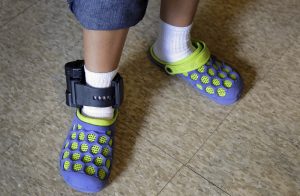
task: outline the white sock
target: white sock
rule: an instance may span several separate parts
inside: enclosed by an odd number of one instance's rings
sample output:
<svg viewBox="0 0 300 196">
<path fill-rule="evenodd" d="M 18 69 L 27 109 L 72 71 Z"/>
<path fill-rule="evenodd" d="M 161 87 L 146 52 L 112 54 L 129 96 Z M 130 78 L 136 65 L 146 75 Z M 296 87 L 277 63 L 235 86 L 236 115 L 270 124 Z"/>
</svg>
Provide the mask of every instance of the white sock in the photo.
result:
<svg viewBox="0 0 300 196">
<path fill-rule="evenodd" d="M 175 62 L 180 60 L 192 54 L 195 49 L 195 48 L 192 44 L 190 37 L 190 33 L 192 25 L 192 24 L 188 26 L 184 27 L 179 27 L 173 26 L 164 22 L 161 19 L 160 24 L 159 35 L 154 44 L 153 49 L 155 54 L 159 59 L 164 61 L 167 62 Z"/>
<path fill-rule="evenodd" d="M 117 73 L 118 69 L 115 70 L 111 72 L 103 73 L 98 73 L 89 71 L 86 67 L 84 67 L 85 73 L 86 83 L 91 86 L 97 88 L 104 88 L 109 87 L 111 86 L 111 82 Z M 114 113 L 114 109 L 111 107 L 99 107 L 83 106 L 82 111 L 81 111 L 83 115 L 94 118 L 104 118 L 109 119 L 113 118 Z"/>
</svg>

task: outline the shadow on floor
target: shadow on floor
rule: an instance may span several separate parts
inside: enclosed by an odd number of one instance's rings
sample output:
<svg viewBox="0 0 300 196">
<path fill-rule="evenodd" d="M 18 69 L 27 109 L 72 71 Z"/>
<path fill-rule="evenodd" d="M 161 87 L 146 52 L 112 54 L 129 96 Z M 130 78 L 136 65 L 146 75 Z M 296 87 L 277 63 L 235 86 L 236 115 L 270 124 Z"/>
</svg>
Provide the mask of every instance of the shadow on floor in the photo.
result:
<svg viewBox="0 0 300 196">
<path fill-rule="evenodd" d="M 159 88 L 166 84 L 168 77 L 157 67 L 149 63 L 146 49 L 138 54 L 130 54 L 132 59 L 124 63 L 120 70 L 124 79 L 125 85 L 125 98 L 121 109 L 121 113 L 118 120 L 115 141 L 114 163 L 110 180 L 113 182 L 122 172 L 126 170 L 129 162 L 131 161 L 134 147 L 136 142 L 136 138 L 139 137 L 139 131 L 143 125 L 144 119 L 147 115 L 149 107 L 152 105 L 151 100 Z M 151 88 L 146 88 L 147 86 L 151 86 Z"/>
</svg>

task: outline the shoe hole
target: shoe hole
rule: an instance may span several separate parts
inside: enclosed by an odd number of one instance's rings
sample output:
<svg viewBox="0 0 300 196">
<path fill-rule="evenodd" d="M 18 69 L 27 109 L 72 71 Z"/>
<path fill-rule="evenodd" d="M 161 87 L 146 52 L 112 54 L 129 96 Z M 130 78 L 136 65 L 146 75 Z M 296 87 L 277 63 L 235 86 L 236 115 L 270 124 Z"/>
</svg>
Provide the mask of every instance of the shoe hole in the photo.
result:
<svg viewBox="0 0 300 196">
<path fill-rule="evenodd" d="M 223 83 L 226 88 L 231 88 L 232 86 L 232 82 L 229 80 L 225 80 L 224 83 Z"/>
<path fill-rule="evenodd" d="M 111 135 L 111 131 L 109 130 L 105 132 L 107 133 L 106 134 L 109 136 Z"/>
<path fill-rule="evenodd" d="M 82 160 L 84 163 L 88 163 L 91 162 L 92 159 L 90 155 L 85 155 Z"/>
<path fill-rule="evenodd" d="M 93 154 L 97 154 L 99 152 L 100 148 L 98 145 L 93 145 L 91 149 L 91 153 Z"/>
<path fill-rule="evenodd" d="M 111 165 L 111 163 L 110 159 L 107 159 L 106 162 L 106 168 L 109 169 Z"/>
<path fill-rule="evenodd" d="M 200 68 L 199 67 L 197 71 L 200 73 L 204 73 L 205 69 L 204 65 L 203 67 L 202 65 Z"/>
<path fill-rule="evenodd" d="M 71 139 L 75 140 L 76 138 L 76 133 L 75 132 L 71 134 Z"/>
<path fill-rule="evenodd" d="M 104 180 L 106 176 L 106 172 L 102 169 L 99 169 L 98 174 L 100 180 Z"/>
<path fill-rule="evenodd" d="M 208 73 L 210 76 L 214 76 L 215 74 L 214 70 L 211 68 L 208 69 Z"/>
<path fill-rule="evenodd" d="M 81 145 L 80 150 L 83 152 L 87 152 L 88 150 L 88 145 L 84 143 L 84 144 Z"/>
<path fill-rule="evenodd" d="M 209 77 L 207 76 L 202 76 L 201 78 L 201 82 L 204 84 L 208 84 L 209 82 Z"/>
<path fill-rule="evenodd" d="M 235 74 L 231 74 L 229 75 L 231 79 L 236 80 L 236 78 L 237 78 Z"/>
<path fill-rule="evenodd" d="M 65 161 L 63 166 L 64 168 L 64 170 L 68 170 L 70 166 L 70 161 Z"/>
<path fill-rule="evenodd" d="M 222 72 L 223 71 L 227 73 L 229 73 L 231 71 L 227 68 L 222 68 Z"/>
<path fill-rule="evenodd" d="M 221 88 L 218 88 L 217 93 L 220 97 L 224 97 L 226 94 L 226 93 L 225 89 Z"/>
<path fill-rule="evenodd" d="M 107 137 L 105 136 L 101 136 L 99 139 L 99 143 L 101 144 L 105 144 L 107 141 Z"/>
<path fill-rule="evenodd" d="M 73 166 L 73 170 L 76 172 L 80 171 L 82 169 L 82 165 L 79 163 L 75 163 Z"/>
<path fill-rule="evenodd" d="M 223 79 L 227 76 L 223 73 L 219 73 L 218 76 L 222 79 Z"/>
<path fill-rule="evenodd" d="M 106 157 L 109 155 L 110 151 L 108 147 L 105 147 L 102 152 L 102 154 Z"/>
<path fill-rule="evenodd" d="M 203 90 L 203 88 L 201 84 L 196 84 L 197 88 L 200 88 L 198 89 Z"/>
<path fill-rule="evenodd" d="M 212 80 L 213 85 L 215 86 L 219 86 L 220 85 L 220 81 L 219 80 L 215 78 L 215 79 Z"/>
<path fill-rule="evenodd" d="M 77 142 L 73 142 L 71 145 L 71 150 L 77 150 L 78 146 L 78 143 Z"/>
<path fill-rule="evenodd" d="M 63 159 L 65 159 L 69 157 L 70 153 L 69 151 L 65 151 L 63 154 Z"/>
<path fill-rule="evenodd" d="M 211 87 L 206 87 L 206 92 L 209 94 L 214 94 L 214 89 Z"/>
<path fill-rule="evenodd" d="M 94 134 L 88 134 L 88 136 L 87 137 L 89 142 L 94 142 L 96 139 L 96 135 Z"/>
<path fill-rule="evenodd" d="M 78 138 L 80 141 L 83 141 L 85 137 L 85 134 L 82 132 L 80 132 Z"/>
<path fill-rule="evenodd" d="M 113 140 L 111 138 L 109 141 L 109 146 L 112 146 L 113 142 Z"/>
<path fill-rule="evenodd" d="M 93 175 L 95 174 L 95 168 L 93 166 L 89 166 L 85 168 L 85 173 L 92 176 Z"/>
<path fill-rule="evenodd" d="M 75 161 L 79 160 L 80 158 L 80 154 L 79 153 L 76 153 L 72 154 L 72 160 Z"/>
<path fill-rule="evenodd" d="M 104 160 L 100 157 L 96 157 L 94 161 L 95 165 L 100 166 L 102 165 L 103 161 Z"/>
<path fill-rule="evenodd" d="M 192 73 L 194 74 L 191 74 L 190 78 L 195 81 L 196 80 L 198 79 L 198 75 L 196 73 Z"/>
</svg>

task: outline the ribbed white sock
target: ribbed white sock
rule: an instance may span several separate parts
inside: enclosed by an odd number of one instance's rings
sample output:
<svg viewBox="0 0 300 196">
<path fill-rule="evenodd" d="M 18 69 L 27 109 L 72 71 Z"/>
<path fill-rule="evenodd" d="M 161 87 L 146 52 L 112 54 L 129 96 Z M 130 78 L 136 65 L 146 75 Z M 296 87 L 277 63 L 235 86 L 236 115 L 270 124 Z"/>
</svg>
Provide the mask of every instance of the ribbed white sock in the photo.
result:
<svg viewBox="0 0 300 196">
<path fill-rule="evenodd" d="M 85 73 L 86 83 L 91 86 L 97 88 L 102 88 L 109 87 L 111 86 L 111 82 L 117 73 L 118 69 L 115 70 L 111 72 L 103 73 L 98 73 L 89 71 L 86 67 L 84 67 Z M 114 113 L 114 109 L 111 107 L 103 107 L 105 108 L 87 106 L 83 106 L 82 111 L 81 111 L 83 115 L 94 118 L 104 118 L 109 119 L 113 118 Z"/>
<path fill-rule="evenodd" d="M 190 33 L 192 25 L 192 24 L 188 26 L 184 27 L 181 27 L 173 26 L 164 22 L 161 19 L 160 24 L 159 33 L 158 37 L 155 42 L 153 48 L 155 54 L 159 59 L 164 61 L 167 62 L 175 62 L 180 60 L 192 54 L 195 49 L 195 48 L 192 44 L 190 37 Z"/>
</svg>

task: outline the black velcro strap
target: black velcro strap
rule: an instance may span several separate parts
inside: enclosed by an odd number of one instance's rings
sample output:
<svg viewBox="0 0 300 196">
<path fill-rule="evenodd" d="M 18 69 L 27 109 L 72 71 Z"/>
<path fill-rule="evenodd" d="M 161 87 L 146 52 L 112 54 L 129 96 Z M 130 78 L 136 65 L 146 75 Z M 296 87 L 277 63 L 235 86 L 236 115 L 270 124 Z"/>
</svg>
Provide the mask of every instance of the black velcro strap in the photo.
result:
<svg viewBox="0 0 300 196">
<path fill-rule="evenodd" d="M 93 106 L 94 107 L 108 107 L 119 108 L 123 100 L 123 80 L 120 74 L 116 74 L 111 84 L 111 87 L 105 88 L 95 88 L 90 86 L 85 83 L 83 61 L 73 61 L 75 62 L 70 62 L 65 65 L 65 70 L 67 86 L 66 95 L 66 104 L 71 107 Z"/>
<path fill-rule="evenodd" d="M 73 104 L 77 107 L 85 106 L 102 107 L 109 107 L 118 108 L 122 104 L 123 98 L 123 80 L 119 73 L 114 78 L 112 82 L 111 87 L 105 88 L 96 88 L 77 82 L 73 83 L 74 87 L 74 99 L 73 99 L 75 103 Z"/>
<path fill-rule="evenodd" d="M 86 85 L 80 84 L 76 84 L 75 87 L 75 91 L 76 101 L 77 105 L 84 106 L 104 107 L 108 107 L 116 105 L 115 104 L 115 94 L 114 89 L 113 87 L 105 88 L 96 88 Z"/>
<path fill-rule="evenodd" d="M 111 87 L 105 88 L 95 88 L 90 86 L 86 84 L 85 80 L 84 65 L 84 60 L 79 60 L 70 62 L 65 65 L 65 70 L 67 87 L 66 92 L 66 104 L 71 107 L 93 106 L 94 107 L 108 107 L 119 108 L 123 100 L 123 92 L 124 94 L 123 85 L 123 80 L 120 74 L 116 74 L 111 84 Z"/>
</svg>

